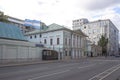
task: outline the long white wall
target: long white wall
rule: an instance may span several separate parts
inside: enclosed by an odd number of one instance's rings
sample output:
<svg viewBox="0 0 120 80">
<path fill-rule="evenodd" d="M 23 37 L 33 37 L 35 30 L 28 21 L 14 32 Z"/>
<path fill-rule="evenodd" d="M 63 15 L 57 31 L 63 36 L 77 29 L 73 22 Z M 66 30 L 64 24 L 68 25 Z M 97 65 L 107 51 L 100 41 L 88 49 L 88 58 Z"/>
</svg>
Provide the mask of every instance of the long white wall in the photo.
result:
<svg viewBox="0 0 120 80">
<path fill-rule="evenodd" d="M 34 43 L 33 43 L 21 41 L 16 41 L 10 40 L 0 39 L 0 61 L 4 62 L 13 61 L 19 60 L 20 61 L 32 59 L 37 59 L 42 60 L 42 48 L 37 47 L 36 48 Z"/>
</svg>

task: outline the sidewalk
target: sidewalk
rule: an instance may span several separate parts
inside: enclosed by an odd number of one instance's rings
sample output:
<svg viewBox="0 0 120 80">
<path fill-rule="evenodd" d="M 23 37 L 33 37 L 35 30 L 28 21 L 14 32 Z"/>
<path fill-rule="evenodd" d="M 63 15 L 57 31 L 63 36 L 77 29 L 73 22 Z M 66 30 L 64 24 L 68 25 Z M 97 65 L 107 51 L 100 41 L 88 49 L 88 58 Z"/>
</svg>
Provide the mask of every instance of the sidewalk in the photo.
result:
<svg viewBox="0 0 120 80">
<path fill-rule="evenodd" d="M 49 63 L 62 62 L 71 62 L 78 61 L 82 61 L 87 59 L 87 57 L 83 58 L 77 59 L 75 59 L 61 60 L 42 60 L 44 61 L 40 60 L 32 61 L 18 62 L 12 62 L 4 63 L 0 63 L 0 69 L 2 67 L 6 67 L 19 66 L 29 65 L 36 64 L 44 64 Z"/>
<path fill-rule="evenodd" d="M 63 60 L 59 61 L 61 60 L 47 60 L 45 61 L 32 61 L 20 62 L 7 63 L 0 63 L 0 69 L 2 67 L 6 67 L 19 66 L 29 65 L 36 64 L 43 64 L 48 63 L 61 62 Z"/>
<path fill-rule="evenodd" d="M 40 60 L 32 61 L 18 62 L 4 63 L 0 63 L 0 69 L 2 67 L 6 67 L 19 66 L 29 65 L 36 64 L 42 64 L 49 63 L 62 62 L 72 62 L 77 61 L 75 62 L 80 61 L 88 60 L 99 59 L 106 60 L 107 59 L 111 59 L 113 57 L 106 57 L 106 58 L 103 56 L 99 56 L 101 57 L 87 57 L 78 59 L 74 59 L 62 60 L 45 60 L 47 61 L 43 60 L 45 61 Z"/>
</svg>

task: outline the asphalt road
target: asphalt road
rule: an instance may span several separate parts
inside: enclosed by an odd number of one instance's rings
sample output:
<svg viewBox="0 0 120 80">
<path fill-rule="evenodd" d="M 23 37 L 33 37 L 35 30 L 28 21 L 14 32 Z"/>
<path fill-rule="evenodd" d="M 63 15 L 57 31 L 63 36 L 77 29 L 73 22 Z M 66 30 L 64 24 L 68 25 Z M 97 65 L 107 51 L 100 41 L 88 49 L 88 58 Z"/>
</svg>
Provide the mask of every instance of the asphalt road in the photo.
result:
<svg viewBox="0 0 120 80">
<path fill-rule="evenodd" d="M 38 64 L 30 65 L 19 66 L 7 67 L 1 67 L 0 70 L 0 80 L 120 80 L 120 59 L 118 58 L 113 58 L 115 59 L 109 58 L 110 59 L 98 58 L 95 58 L 91 59 L 87 59 L 81 60 L 83 59 L 71 61 L 67 61 L 55 63 Z"/>
</svg>

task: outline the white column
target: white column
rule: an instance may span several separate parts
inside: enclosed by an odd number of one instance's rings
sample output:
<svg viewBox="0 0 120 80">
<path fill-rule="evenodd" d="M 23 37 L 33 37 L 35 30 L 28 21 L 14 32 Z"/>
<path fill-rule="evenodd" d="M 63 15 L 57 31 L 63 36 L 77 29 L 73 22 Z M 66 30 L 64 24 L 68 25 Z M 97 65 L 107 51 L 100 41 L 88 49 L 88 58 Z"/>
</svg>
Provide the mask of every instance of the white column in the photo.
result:
<svg viewBox="0 0 120 80">
<path fill-rule="evenodd" d="M 72 59 L 74 59 L 74 49 L 72 49 Z"/>
</svg>

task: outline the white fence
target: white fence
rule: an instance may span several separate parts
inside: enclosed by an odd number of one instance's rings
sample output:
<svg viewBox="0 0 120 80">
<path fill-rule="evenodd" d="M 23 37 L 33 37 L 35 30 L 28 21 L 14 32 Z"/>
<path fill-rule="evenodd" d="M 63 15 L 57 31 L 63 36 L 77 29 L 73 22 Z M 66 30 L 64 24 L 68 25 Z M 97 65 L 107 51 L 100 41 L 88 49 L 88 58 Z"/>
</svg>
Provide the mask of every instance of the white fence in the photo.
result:
<svg viewBox="0 0 120 80">
<path fill-rule="evenodd" d="M 35 47 L 35 44 L 33 43 L 22 41 L 16 41 L 10 40 L 0 39 L 0 63 L 10 62 L 23 61 L 38 60 L 42 60 L 42 48 L 38 47 Z"/>
</svg>

